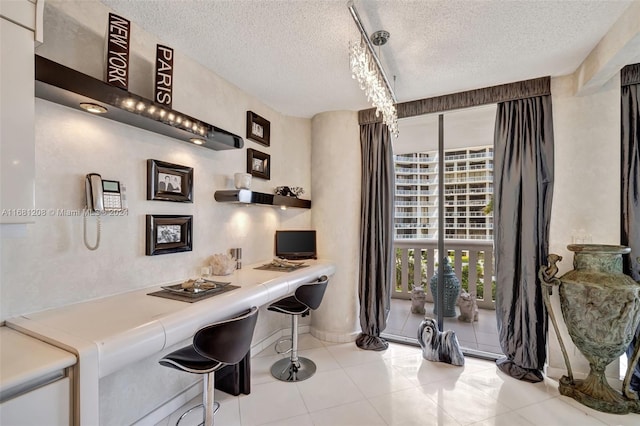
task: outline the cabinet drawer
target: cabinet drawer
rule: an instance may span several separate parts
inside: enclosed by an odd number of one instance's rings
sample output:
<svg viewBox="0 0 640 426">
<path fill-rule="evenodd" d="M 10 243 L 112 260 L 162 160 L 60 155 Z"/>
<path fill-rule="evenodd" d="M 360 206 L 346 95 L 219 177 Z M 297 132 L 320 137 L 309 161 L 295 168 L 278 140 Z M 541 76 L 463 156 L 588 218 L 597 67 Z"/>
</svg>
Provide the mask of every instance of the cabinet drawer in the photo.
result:
<svg viewBox="0 0 640 426">
<path fill-rule="evenodd" d="M 0 424 L 4 426 L 14 426 L 31 425 L 35 426 L 60 425 L 70 425 L 70 418 L 71 404 L 70 395 L 70 379 L 66 377 L 51 383 L 23 394 L 15 398 L 6 401 L 0 404 Z"/>
</svg>

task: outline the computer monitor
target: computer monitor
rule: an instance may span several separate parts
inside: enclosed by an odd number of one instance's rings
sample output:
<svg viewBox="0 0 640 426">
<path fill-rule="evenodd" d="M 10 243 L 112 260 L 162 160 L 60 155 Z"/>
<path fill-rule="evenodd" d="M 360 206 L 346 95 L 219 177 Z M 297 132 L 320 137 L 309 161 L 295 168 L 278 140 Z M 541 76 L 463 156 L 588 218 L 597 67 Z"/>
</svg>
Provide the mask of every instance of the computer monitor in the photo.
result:
<svg viewBox="0 0 640 426">
<path fill-rule="evenodd" d="M 275 236 L 275 256 L 286 259 L 313 259 L 317 258 L 316 245 L 316 230 L 277 230 Z"/>
</svg>

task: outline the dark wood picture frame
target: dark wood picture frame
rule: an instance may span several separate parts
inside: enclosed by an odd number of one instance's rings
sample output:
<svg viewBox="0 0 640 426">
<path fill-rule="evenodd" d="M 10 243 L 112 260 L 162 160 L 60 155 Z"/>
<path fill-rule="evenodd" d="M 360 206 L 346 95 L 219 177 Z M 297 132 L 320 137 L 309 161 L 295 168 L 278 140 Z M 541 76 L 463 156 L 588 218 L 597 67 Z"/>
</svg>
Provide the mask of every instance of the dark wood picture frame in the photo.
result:
<svg viewBox="0 0 640 426">
<path fill-rule="evenodd" d="M 147 200 L 154 200 L 193 203 L 193 168 L 152 159 L 147 159 Z"/>
<path fill-rule="evenodd" d="M 251 111 L 247 111 L 246 132 L 246 137 L 249 139 L 261 144 L 265 146 L 270 146 L 270 122 Z"/>
<path fill-rule="evenodd" d="M 270 155 L 250 148 L 247 151 L 247 173 L 249 173 L 253 176 L 264 179 L 270 180 Z"/>
<path fill-rule="evenodd" d="M 146 244 L 145 251 L 148 256 L 173 253 L 179 252 L 192 251 L 193 240 L 192 242 L 193 216 L 189 215 L 146 215 Z"/>
</svg>

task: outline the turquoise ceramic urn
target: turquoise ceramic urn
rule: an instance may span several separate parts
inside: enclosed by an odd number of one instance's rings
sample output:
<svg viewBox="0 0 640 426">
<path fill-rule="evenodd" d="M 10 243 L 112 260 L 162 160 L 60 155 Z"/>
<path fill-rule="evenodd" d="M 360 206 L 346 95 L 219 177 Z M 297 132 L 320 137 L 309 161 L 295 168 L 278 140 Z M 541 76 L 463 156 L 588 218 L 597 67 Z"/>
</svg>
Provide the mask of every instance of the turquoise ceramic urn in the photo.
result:
<svg viewBox="0 0 640 426">
<path fill-rule="evenodd" d="M 452 268 L 448 257 L 443 257 L 444 279 L 444 304 L 443 317 L 453 317 L 457 316 L 455 307 L 461 288 L 460 282 Z M 437 272 L 430 278 L 430 288 L 434 302 L 434 309 L 433 313 L 437 316 L 438 296 L 437 286 L 438 280 L 438 273 Z"/>
</svg>

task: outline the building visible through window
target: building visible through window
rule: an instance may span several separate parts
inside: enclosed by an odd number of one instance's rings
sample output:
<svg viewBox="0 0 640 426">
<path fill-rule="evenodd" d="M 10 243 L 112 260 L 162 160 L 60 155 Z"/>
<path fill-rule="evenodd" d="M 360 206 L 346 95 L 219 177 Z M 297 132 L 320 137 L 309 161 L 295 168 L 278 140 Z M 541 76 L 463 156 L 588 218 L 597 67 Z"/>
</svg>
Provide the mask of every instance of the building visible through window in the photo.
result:
<svg viewBox="0 0 640 426">
<path fill-rule="evenodd" d="M 444 162 L 445 167 L 444 176 L 445 238 L 467 240 L 493 240 L 493 216 L 490 205 L 493 194 L 493 146 L 446 150 Z M 396 180 L 395 195 L 395 239 L 437 239 L 438 221 L 438 155 L 436 151 L 409 154 L 394 155 Z"/>
</svg>

